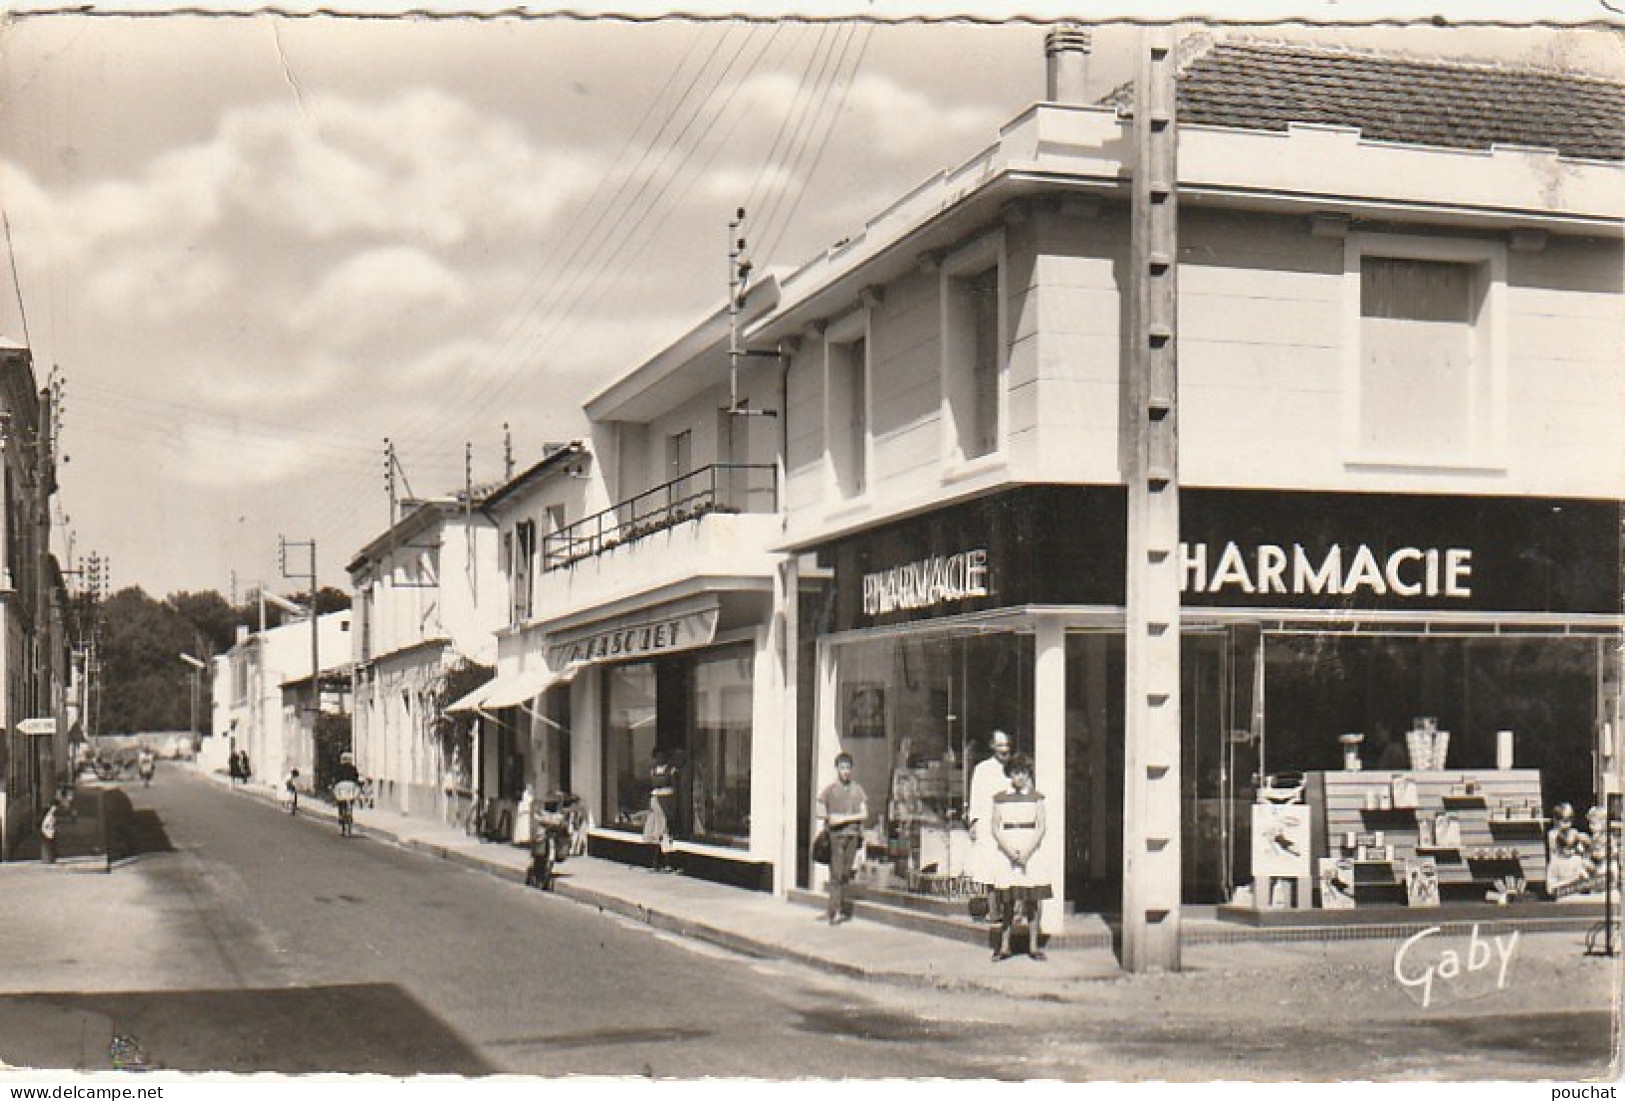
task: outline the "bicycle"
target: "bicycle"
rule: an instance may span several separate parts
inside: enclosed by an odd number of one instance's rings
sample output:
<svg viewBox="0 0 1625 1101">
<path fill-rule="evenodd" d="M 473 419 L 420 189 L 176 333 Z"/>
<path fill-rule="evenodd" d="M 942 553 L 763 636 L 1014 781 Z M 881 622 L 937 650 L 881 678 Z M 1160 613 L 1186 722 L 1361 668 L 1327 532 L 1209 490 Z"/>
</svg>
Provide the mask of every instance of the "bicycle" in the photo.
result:
<svg viewBox="0 0 1625 1101">
<path fill-rule="evenodd" d="M 353 835 L 354 825 L 354 805 L 362 790 L 362 785 L 354 781 L 342 780 L 333 785 L 332 790 L 336 806 L 342 836 L 348 837 Z"/>
</svg>

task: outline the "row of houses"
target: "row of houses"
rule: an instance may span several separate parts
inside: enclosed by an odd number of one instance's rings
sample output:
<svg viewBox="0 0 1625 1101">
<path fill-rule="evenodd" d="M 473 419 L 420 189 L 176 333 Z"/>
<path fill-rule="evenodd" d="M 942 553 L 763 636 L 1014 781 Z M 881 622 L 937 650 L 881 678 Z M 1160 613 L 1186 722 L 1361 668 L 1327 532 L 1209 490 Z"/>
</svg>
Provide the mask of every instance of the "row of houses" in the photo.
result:
<svg viewBox="0 0 1625 1101">
<path fill-rule="evenodd" d="M 0 554 L 0 766 L 0 860 L 14 859 L 20 845 L 32 836 L 70 766 L 70 739 L 76 736 L 81 712 L 78 667 L 70 658 L 72 646 L 68 590 L 63 569 L 50 548 L 53 525 L 51 503 L 57 491 L 55 395 L 51 386 L 40 386 L 29 346 L 0 339 Z"/>
<path fill-rule="evenodd" d="M 687 873 L 781 895 L 819 885 L 807 858 L 815 798 L 844 750 L 871 800 L 862 876 L 873 897 L 944 902 L 965 889 L 967 775 L 997 728 L 1034 756 L 1053 835 L 1041 857 L 1056 891 L 1052 929 L 1074 912 L 1118 908 L 1125 884 L 1125 805 L 1146 769 L 1178 779 L 1178 820 L 1148 844 L 1180 868 L 1174 903 L 1234 902 L 1262 875 L 1252 807 L 1279 777 L 1340 769 L 1353 731 L 1376 743 L 1427 722 L 1452 734 L 1446 765 L 1466 779 L 1502 769 L 1521 797 L 1586 805 L 1620 788 L 1620 494 L 1624 481 L 1625 85 L 1576 73 L 1236 38 L 1184 42 L 1177 77 L 1177 252 L 1149 262 L 1177 272 L 1177 322 L 1151 339 L 1178 345 L 1177 395 L 1150 394 L 1154 419 L 1177 413 L 1178 544 L 1159 549 L 1180 571 L 1177 761 L 1127 752 L 1129 452 L 1142 409 L 1130 345 L 1133 96 L 1074 103 L 1090 55 L 1087 34 L 1051 34 L 1049 96 L 1003 126 L 992 145 L 912 190 L 799 269 L 756 275 L 726 304 L 586 401 L 589 430 L 494 489 L 410 506 L 348 564 L 355 603 L 347 621 L 354 749 L 384 808 L 452 823 L 513 821 L 527 793 L 578 792 L 591 810 L 590 851 L 611 860 L 650 862 L 641 831 L 656 760 L 677 768 L 676 858 Z M 1295 882 L 1290 906 L 1327 905 L 1316 886 Z M 1477 876 L 1465 873 L 1445 888 L 1483 901 Z M 1504 730 L 1514 733 L 1516 760 L 1497 759 Z"/>
</svg>

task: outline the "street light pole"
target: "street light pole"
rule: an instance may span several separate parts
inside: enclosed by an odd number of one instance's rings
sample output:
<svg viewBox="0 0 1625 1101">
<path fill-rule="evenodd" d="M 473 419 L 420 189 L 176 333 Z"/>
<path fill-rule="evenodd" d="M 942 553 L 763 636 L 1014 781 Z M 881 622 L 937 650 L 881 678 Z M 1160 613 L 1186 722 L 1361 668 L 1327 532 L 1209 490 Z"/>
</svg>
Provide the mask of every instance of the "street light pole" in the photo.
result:
<svg viewBox="0 0 1625 1101">
<path fill-rule="evenodd" d="M 201 674 L 207 667 L 207 663 L 185 652 L 178 655 L 183 662 L 192 667 L 191 706 L 191 723 L 190 730 L 194 752 L 196 752 L 200 738 L 198 716 L 201 688 Z"/>
</svg>

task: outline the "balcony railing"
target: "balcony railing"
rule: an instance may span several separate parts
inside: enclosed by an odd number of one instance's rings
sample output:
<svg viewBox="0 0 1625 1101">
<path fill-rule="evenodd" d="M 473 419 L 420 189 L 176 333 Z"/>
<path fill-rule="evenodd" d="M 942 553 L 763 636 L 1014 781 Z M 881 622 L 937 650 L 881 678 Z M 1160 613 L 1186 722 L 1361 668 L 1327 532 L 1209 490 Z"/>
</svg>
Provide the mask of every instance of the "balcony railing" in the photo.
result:
<svg viewBox="0 0 1625 1101">
<path fill-rule="evenodd" d="M 629 498 L 544 537 L 542 547 L 542 570 L 555 570 L 710 514 L 769 514 L 778 511 L 776 467 L 770 464 L 712 464 Z"/>
</svg>

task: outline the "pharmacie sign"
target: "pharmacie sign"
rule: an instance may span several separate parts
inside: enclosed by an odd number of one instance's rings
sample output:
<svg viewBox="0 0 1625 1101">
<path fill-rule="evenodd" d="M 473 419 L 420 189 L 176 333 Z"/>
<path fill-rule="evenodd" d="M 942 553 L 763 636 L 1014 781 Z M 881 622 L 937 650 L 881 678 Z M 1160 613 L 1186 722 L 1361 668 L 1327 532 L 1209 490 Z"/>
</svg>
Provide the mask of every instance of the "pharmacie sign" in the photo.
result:
<svg viewBox="0 0 1625 1101">
<path fill-rule="evenodd" d="M 1618 547 L 1620 537 L 1618 503 L 1594 500 L 1196 488 L 1181 490 L 1178 558 L 1183 606 L 1337 611 L 1463 611 L 1617 615 L 1621 605 Z M 818 549 L 820 562 L 835 571 L 834 631 L 1025 605 L 1120 607 L 1125 603 L 1126 497 L 1121 486 L 1026 486 L 889 524 Z"/>
<path fill-rule="evenodd" d="M 911 611 L 988 595 L 988 553 L 986 548 L 974 548 L 944 555 L 936 555 L 863 575 L 863 612 L 870 616 L 889 614 L 900 610 Z"/>
<path fill-rule="evenodd" d="M 1245 548 L 1232 541 L 1217 549 L 1206 543 L 1180 543 L 1181 593 L 1249 595 L 1321 595 L 1329 597 L 1359 595 L 1443 598 L 1467 601 L 1472 597 L 1473 548 L 1403 546 L 1390 550 L 1373 548 L 1370 544 L 1334 545 L 1321 550 L 1267 543 Z"/>
</svg>

